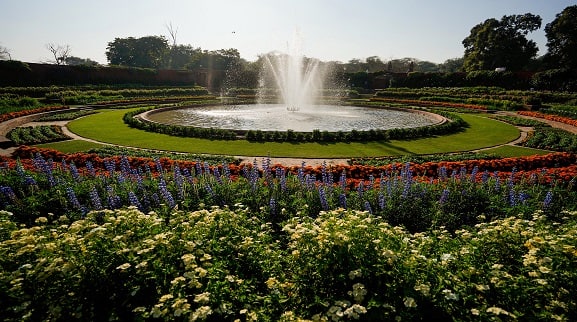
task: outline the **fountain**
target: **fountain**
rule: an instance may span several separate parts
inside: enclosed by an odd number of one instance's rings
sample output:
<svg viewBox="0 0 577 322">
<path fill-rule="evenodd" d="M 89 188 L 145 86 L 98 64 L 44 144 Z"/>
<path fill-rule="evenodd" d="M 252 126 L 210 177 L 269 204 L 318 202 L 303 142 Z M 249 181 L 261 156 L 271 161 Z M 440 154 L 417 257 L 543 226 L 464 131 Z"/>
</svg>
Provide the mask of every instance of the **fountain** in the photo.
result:
<svg viewBox="0 0 577 322">
<path fill-rule="evenodd" d="M 292 44 L 288 49 L 288 54 L 278 53 L 271 53 L 263 57 L 264 63 L 260 86 L 259 96 L 261 102 L 271 82 L 266 82 L 266 80 L 272 78 L 280 95 L 281 103 L 285 105 L 287 110 L 293 112 L 309 108 L 313 105 L 315 96 L 320 95 L 322 91 L 323 87 L 322 77 L 318 60 L 310 59 L 305 59 L 301 52 L 301 38 L 298 32 L 294 32 Z"/>
<path fill-rule="evenodd" d="M 158 123 L 208 128 L 215 128 L 235 130 L 244 130 L 312 132 L 316 130 L 334 132 L 341 131 L 345 132 L 378 129 L 408 128 L 431 125 L 439 122 L 439 119 L 422 113 L 412 113 L 402 110 L 349 106 L 320 104 L 317 98 L 322 97 L 324 72 L 318 60 L 305 58 L 300 51 L 301 38 L 296 32 L 288 53 L 269 53 L 263 57 L 263 69 L 259 86 L 258 104 L 206 106 L 154 111 L 147 114 L 145 118 Z M 269 103 L 274 99 L 275 104 Z"/>
</svg>

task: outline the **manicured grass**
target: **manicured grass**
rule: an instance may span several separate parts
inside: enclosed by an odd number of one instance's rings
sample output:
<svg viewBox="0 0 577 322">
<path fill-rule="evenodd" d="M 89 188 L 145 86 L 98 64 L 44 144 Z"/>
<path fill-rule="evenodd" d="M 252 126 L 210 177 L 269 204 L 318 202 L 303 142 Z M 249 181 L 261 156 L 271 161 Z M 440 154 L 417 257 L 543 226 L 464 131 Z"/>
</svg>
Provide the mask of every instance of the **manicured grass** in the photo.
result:
<svg viewBox="0 0 577 322">
<path fill-rule="evenodd" d="M 218 154 L 246 156 L 296 157 L 317 158 L 332 158 L 367 157 L 412 154 L 430 154 L 472 150 L 494 146 L 512 141 L 519 136 L 519 131 L 513 126 L 478 115 L 462 114 L 461 117 L 470 124 L 469 128 L 460 133 L 439 137 L 435 137 L 406 141 L 382 141 L 358 143 L 302 143 L 298 144 L 288 143 L 254 143 L 243 140 L 235 141 L 226 141 L 176 137 L 160 134 L 147 132 L 129 127 L 122 121 L 122 116 L 131 110 L 104 110 L 97 114 L 92 115 L 73 121 L 68 125 L 70 130 L 79 135 L 107 143 L 144 148 L 194 153 Z"/>
<path fill-rule="evenodd" d="M 518 146 L 506 145 L 490 149 L 484 150 L 485 153 L 497 155 L 501 157 L 515 157 L 524 156 L 541 155 L 545 155 L 551 153 L 552 151 L 524 147 Z"/>
</svg>

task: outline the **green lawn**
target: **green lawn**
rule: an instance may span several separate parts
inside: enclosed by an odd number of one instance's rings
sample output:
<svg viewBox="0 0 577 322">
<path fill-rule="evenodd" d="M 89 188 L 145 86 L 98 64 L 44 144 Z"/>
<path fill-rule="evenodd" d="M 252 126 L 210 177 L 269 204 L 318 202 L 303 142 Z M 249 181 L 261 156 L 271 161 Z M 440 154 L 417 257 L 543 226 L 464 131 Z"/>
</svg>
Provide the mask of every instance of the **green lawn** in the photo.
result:
<svg viewBox="0 0 577 322">
<path fill-rule="evenodd" d="M 496 155 L 503 157 L 513 157 L 524 156 L 539 155 L 543 155 L 551 153 L 553 151 L 538 149 L 530 148 L 518 146 L 505 145 L 494 148 L 485 150 L 483 152 Z"/>
<path fill-rule="evenodd" d="M 412 154 L 430 154 L 472 150 L 499 145 L 516 139 L 519 135 L 519 131 L 513 126 L 487 118 L 481 115 L 461 114 L 461 117 L 471 126 L 465 131 L 457 134 L 406 141 L 383 141 L 359 143 L 334 143 L 330 144 L 310 143 L 254 143 L 243 140 L 235 141 L 208 140 L 202 139 L 174 137 L 167 135 L 146 132 L 141 130 L 130 128 L 122 121 L 122 116 L 131 110 L 105 110 L 98 113 L 73 121 L 68 125 L 71 131 L 81 136 L 112 144 L 152 149 L 194 153 L 216 154 L 244 156 L 296 157 L 311 158 L 333 158 L 366 157 Z"/>
</svg>

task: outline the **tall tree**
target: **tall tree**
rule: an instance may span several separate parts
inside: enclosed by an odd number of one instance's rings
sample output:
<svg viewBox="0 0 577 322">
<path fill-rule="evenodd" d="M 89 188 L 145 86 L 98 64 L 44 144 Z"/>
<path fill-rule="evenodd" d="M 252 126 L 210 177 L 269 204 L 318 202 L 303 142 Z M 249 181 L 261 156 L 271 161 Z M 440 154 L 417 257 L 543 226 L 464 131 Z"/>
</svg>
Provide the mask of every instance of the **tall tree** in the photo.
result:
<svg viewBox="0 0 577 322">
<path fill-rule="evenodd" d="M 107 59 L 111 65 L 118 65 L 134 67 L 153 68 L 160 68 L 164 58 L 169 49 L 167 40 L 162 36 L 144 36 L 146 37 L 136 38 L 131 37 L 127 38 L 115 38 L 114 42 L 109 42 L 108 44 L 106 53 Z"/>
<path fill-rule="evenodd" d="M 463 66 L 463 58 L 461 57 L 459 58 L 455 58 L 447 59 L 446 61 L 439 65 L 439 70 L 442 72 L 458 72 L 462 70 Z"/>
<path fill-rule="evenodd" d="M 504 67 L 510 70 L 521 70 L 536 56 L 538 49 L 535 42 L 526 38 L 527 34 L 540 28 L 542 20 L 540 16 L 527 13 L 523 15 L 519 15 L 503 16 L 500 21 L 493 18 L 487 20 L 482 23 L 477 25 L 472 28 L 469 36 L 462 41 L 465 48 L 464 61 L 464 67 L 465 71 L 483 70 L 489 70 L 497 68 Z"/>
<path fill-rule="evenodd" d="M 550 23 L 546 25 L 545 30 L 547 42 L 549 61 L 554 62 L 553 67 L 562 68 L 577 69 L 577 4 L 566 8 L 560 13 L 556 15 L 556 18 Z"/>
</svg>

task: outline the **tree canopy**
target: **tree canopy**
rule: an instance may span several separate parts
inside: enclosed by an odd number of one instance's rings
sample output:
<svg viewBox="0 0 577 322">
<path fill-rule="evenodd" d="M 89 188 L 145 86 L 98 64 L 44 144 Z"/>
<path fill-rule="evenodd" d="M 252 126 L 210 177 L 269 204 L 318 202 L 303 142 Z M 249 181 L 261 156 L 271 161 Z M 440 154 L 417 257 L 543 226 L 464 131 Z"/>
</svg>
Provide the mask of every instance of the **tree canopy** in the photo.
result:
<svg viewBox="0 0 577 322">
<path fill-rule="evenodd" d="M 550 23 L 546 25 L 545 30 L 547 42 L 549 61 L 553 62 L 553 67 L 560 68 L 577 69 L 577 5 L 566 7 L 561 13 L 556 15 L 556 18 Z"/>
<path fill-rule="evenodd" d="M 540 28 L 542 20 L 540 16 L 527 13 L 523 15 L 519 15 L 503 16 L 500 21 L 493 18 L 488 19 L 472 28 L 468 37 L 463 40 L 463 44 L 465 48 L 464 61 L 464 71 L 487 70 L 504 67 L 513 71 L 523 69 L 537 54 L 538 48 L 535 42 L 526 38 L 527 34 Z"/>
<path fill-rule="evenodd" d="M 164 36 L 144 36 L 146 37 L 136 38 L 131 37 L 127 38 L 115 38 L 114 42 L 109 42 L 108 44 L 106 53 L 107 59 L 111 65 L 119 65 L 132 67 L 153 68 L 160 68 L 166 53 L 169 49 L 168 42 Z"/>
</svg>

